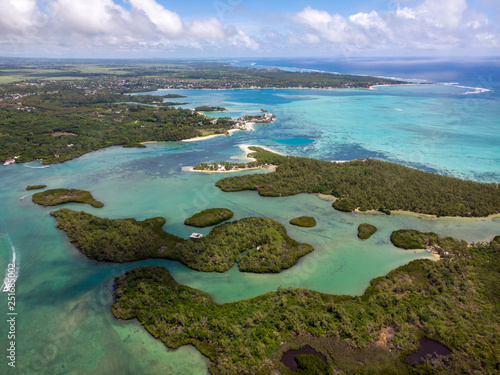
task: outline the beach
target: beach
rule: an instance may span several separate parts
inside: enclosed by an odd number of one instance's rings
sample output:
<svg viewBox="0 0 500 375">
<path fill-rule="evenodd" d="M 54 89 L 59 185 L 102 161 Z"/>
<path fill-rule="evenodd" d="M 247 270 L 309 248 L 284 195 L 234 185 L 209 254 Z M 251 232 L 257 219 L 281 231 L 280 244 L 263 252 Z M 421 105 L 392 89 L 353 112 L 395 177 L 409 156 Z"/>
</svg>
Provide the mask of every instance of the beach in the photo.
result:
<svg viewBox="0 0 500 375">
<path fill-rule="evenodd" d="M 215 134 L 211 135 L 196 137 L 182 140 L 182 142 L 192 142 L 206 140 L 222 136 L 224 136 L 227 134 Z M 227 133 L 231 134 L 235 132 L 241 130 L 239 129 L 231 129 L 227 131 L 229 132 Z"/>
<path fill-rule="evenodd" d="M 194 172 L 209 173 L 232 173 L 242 171 L 257 170 L 261 170 L 266 169 L 274 171 L 277 167 L 273 165 L 270 165 L 266 167 L 260 167 L 244 168 L 240 168 L 229 170 L 195 170 L 194 167 L 190 167 L 186 166 L 181 169 L 184 171 Z"/>
</svg>

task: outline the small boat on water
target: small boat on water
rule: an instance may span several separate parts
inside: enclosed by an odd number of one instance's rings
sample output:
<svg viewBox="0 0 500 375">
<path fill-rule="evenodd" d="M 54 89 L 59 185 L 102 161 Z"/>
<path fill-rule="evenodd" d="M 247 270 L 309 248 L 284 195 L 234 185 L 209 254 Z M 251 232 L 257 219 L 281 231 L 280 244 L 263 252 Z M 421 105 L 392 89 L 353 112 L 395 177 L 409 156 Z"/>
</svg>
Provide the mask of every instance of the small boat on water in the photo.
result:
<svg viewBox="0 0 500 375">
<path fill-rule="evenodd" d="M 192 233 L 190 236 L 190 238 L 198 239 L 203 237 L 203 235 L 199 233 Z"/>
</svg>

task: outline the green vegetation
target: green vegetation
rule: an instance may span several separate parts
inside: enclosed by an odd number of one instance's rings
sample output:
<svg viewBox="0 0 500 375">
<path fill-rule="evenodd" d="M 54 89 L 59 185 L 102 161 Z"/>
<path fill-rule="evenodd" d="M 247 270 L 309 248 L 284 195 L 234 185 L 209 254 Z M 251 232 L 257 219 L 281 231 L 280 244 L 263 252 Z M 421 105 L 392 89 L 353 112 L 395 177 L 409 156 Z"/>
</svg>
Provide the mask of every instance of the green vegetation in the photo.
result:
<svg viewBox="0 0 500 375">
<path fill-rule="evenodd" d="M 84 212 L 80 212 L 67 209 L 61 209 L 50 213 L 57 219 L 56 227 L 66 232 L 71 242 L 85 255 L 93 260 L 111 262 L 126 262 L 154 257 L 153 253 L 159 253 L 163 251 L 172 249 L 182 239 L 163 231 L 162 227 L 166 222 L 165 218 L 158 217 L 147 219 L 143 221 L 138 221 L 134 219 L 125 219 L 111 220 L 107 218 L 101 218 Z"/>
<path fill-rule="evenodd" d="M 67 203 L 84 203 L 92 205 L 94 207 L 99 208 L 105 205 L 101 202 L 95 200 L 90 192 L 84 190 L 72 189 L 52 189 L 33 194 L 32 199 L 33 202 L 44 206 L 53 206 L 62 204 Z"/>
<path fill-rule="evenodd" d="M 161 97 L 166 98 L 185 98 L 188 97 L 183 95 L 177 94 L 173 94 L 171 93 L 169 94 L 164 95 Z"/>
<path fill-rule="evenodd" d="M 224 272 L 234 265 L 238 260 L 238 266 L 241 271 L 262 273 L 267 272 L 279 272 L 294 265 L 299 258 L 314 250 L 311 245 L 299 243 L 288 236 L 284 227 L 275 221 L 267 218 L 246 218 L 240 220 L 220 225 L 213 228 L 209 235 L 203 238 L 194 240 L 188 240 L 179 247 L 176 254 L 172 254 L 172 258 L 180 261 L 191 268 L 209 272 L 213 271 Z"/>
<path fill-rule="evenodd" d="M 66 161 L 95 150 L 116 145 L 135 147 L 144 141 L 177 141 L 209 134 L 223 134 L 236 124 L 229 118 L 220 118 L 212 124 L 213 119 L 187 109 L 170 107 L 181 103 L 163 103 L 163 98 L 178 98 L 184 96 L 173 93 L 164 95 L 136 94 L 140 92 L 152 92 L 159 89 L 199 89 L 203 88 L 222 89 L 258 87 L 360 87 L 365 88 L 377 84 L 401 82 L 379 78 L 330 74 L 290 72 L 231 67 L 221 63 L 165 61 L 159 62 L 90 61 L 37 59 L 18 59 L 0 58 L 0 162 L 19 156 L 16 162 L 24 162 L 40 159 L 45 163 L 57 163 Z M 201 106 L 197 110 L 225 110 L 220 107 Z M 260 122 L 272 121 L 261 116 Z"/>
<path fill-rule="evenodd" d="M 384 84 L 399 84 L 404 82 L 376 77 L 310 72 L 290 72 L 277 69 L 259 69 L 229 66 L 225 63 L 211 62 L 186 62 L 175 60 L 149 61 L 93 60 L 20 59 L 1 58 L 0 63 L 0 83 L 9 83 L 27 80 L 48 80 L 53 81 L 74 80 L 107 79 L 111 78 L 117 81 L 126 81 L 128 91 L 152 91 L 158 89 L 194 89 L 273 88 L 305 87 L 312 88 L 368 88 L 373 85 Z M 163 97 L 182 97 L 174 94 L 168 94 Z"/>
<path fill-rule="evenodd" d="M 325 374 L 323 375 L 332 374 L 331 370 L 328 365 L 323 362 L 320 358 L 312 354 L 303 354 L 299 355 L 295 355 L 295 359 L 298 365 L 298 369 L 295 373 L 299 375 L 306 375 L 315 374 L 320 375 Z"/>
<path fill-rule="evenodd" d="M 234 213 L 230 210 L 225 208 L 214 208 L 210 209 L 207 209 L 200 212 L 196 213 L 192 216 L 184 221 L 184 224 L 197 227 L 204 227 L 213 225 L 218 224 L 229 219 L 233 217 Z"/>
<path fill-rule="evenodd" d="M 271 164 L 279 166 L 274 173 L 257 174 L 229 177 L 218 181 L 216 185 L 224 191 L 258 190 L 259 194 L 265 196 L 285 196 L 303 193 L 320 193 L 339 197 L 332 205 L 337 210 L 350 212 L 358 208 L 362 211 L 382 209 L 383 210 L 401 210 L 443 216 L 486 216 L 500 212 L 500 185 L 495 183 L 489 184 L 463 180 L 422 171 L 392 163 L 370 159 L 339 163 L 300 157 L 283 156 L 252 146 L 250 156 L 257 159 L 257 165 Z"/>
<path fill-rule="evenodd" d="M 260 168 L 261 166 L 258 162 L 242 163 L 226 162 L 220 161 L 219 163 L 215 162 L 211 163 L 201 163 L 194 166 L 192 170 L 200 171 L 204 170 L 209 171 L 217 171 L 224 170 L 228 171 L 232 170 L 251 169 Z"/>
<path fill-rule="evenodd" d="M 165 268 L 153 266 L 134 269 L 115 279 L 116 299 L 111 307 L 116 318 L 129 319 L 137 318 L 150 333 L 172 348 L 191 343 L 211 360 L 209 369 L 213 375 L 230 373 L 293 374 L 279 361 L 285 351 L 309 345 L 325 356 L 332 372 L 344 374 L 379 373 L 393 374 L 466 373 L 497 374 L 500 349 L 500 329 L 498 325 L 500 286 L 500 235 L 489 244 L 475 244 L 469 248 L 462 248 L 461 242 L 447 238 L 440 261 L 416 260 L 374 280 L 363 296 L 357 297 L 327 295 L 302 288 L 282 288 L 255 298 L 220 305 L 213 302 L 209 294 L 175 282 Z M 406 355 L 416 351 L 423 336 L 447 346 L 453 352 L 450 356 L 429 361 L 412 368 L 405 360 Z M 383 333 L 390 327 L 395 335 L 389 341 Z M 301 366 L 320 366 L 319 361 L 309 364 L 306 359 Z"/>
<path fill-rule="evenodd" d="M 228 118 L 217 119 L 217 123 L 212 123 L 210 118 L 187 109 L 176 108 L 165 106 L 155 106 L 130 103 L 130 95 L 112 93 L 112 89 L 104 89 L 99 86 L 106 82 L 81 82 L 35 83 L 12 85 L 8 91 L 17 93 L 12 98 L 1 102 L 0 121 L 0 161 L 19 156 L 17 162 L 26 162 L 41 158 L 45 164 L 63 162 L 95 150 L 115 145 L 137 147 L 141 142 L 152 141 L 177 141 L 210 133 L 218 133 L 223 134 L 235 124 Z M 159 96 L 144 96 L 146 103 L 150 98 L 158 100 Z M 133 100 L 141 101 L 142 96 L 132 96 Z"/>
<path fill-rule="evenodd" d="M 222 112 L 227 111 L 226 108 L 222 107 L 214 106 L 199 106 L 194 108 L 196 109 L 194 110 L 201 112 Z"/>
<path fill-rule="evenodd" d="M 390 239 L 394 246 L 404 249 L 415 249 L 436 248 L 438 249 L 444 247 L 453 247 L 456 251 L 463 250 L 467 247 L 467 243 L 464 241 L 458 242 L 453 246 L 448 243 L 449 238 L 439 238 L 437 234 L 430 232 L 425 233 L 414 230 L 407 229 L 403 229 L 392 232 Z M 459 248 L 455 248 L 456 246 L 460 246 Z"/>
<path fill-rule="evenodd" d="M 314 250 L 311 245 L 299 243 L 288 236 L 284 227 L 275 221 L 265 218 L 247 218 L 214 227 L 208 236 L 198 239 L 183 239 L 165 232 L 161 229 L 165 222 L 164 218 L 154 218 L 139 222 L 134 219 L 115 219 L 102 218 L 86 213 L 66 209 L 50 212 L 57 220 L 57 227 L 65 231 L 73 244 L 84 254 L 93 260 L 113 262 L 126 262 L 150 258 L 164 258 L 178 261 L 195 270 L 210 272 L 225 272 L 238 261 L 239 269 L 245 272 L 279 272 L 294 265 L 299 258 Z"/>
<path fill-rule="evenodd" d="M 47 185 L 41 184 L 39 185 L 28 185 L 26 188 L 26 190 L 32 190 L 41 189 L 47 187 Z"/>
<path fill-rule="evenodd" d="M 358 226 L 358 237 L 361 239 L 367 239 L 371 237 L 377 230 L 377 228 L 371 224 L 363 223 Z"/>
<path fill-rule="evenodd" d="M 314 217 L 305 216 L 301 216 L 301 217 L 294 218 L 290 220 L 290 224 L 303 227 L 312 227 L 316 226 L 316 221 Z"/>
</svg>

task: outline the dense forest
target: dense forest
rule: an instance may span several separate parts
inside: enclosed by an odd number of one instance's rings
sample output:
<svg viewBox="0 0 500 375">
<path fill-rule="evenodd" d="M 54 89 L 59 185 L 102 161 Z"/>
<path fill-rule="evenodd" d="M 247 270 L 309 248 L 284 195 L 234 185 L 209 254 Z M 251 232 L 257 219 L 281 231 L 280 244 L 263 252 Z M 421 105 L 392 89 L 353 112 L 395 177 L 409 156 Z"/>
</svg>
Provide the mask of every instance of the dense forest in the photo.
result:
<svg viewBox="0 0 500 375">
<path fill-rule="evenodd" d="M 182 239 L 163 231 L 162 227 L 166 222 L 165 218 L 158 217 L 147 219 L 143 221 L 138 221 L 134 219 L 120 219 L 114 220 L 99 217 L 86 213 L 63 208 L 50 214 L 57 219 L 56 227 L 66 232 L 71 242 L 85 255 L 93 260 L 119 263 L 144 259 L 154 257 L 154 253 L 172 250 Z"/>
<path fill-rule="evenodd" d="M 366 239 L 370 238 L 377 230 L 378 229 L 374 226 L 370 224 L 366 223 L 363 223 L 358 226 L 358 238 L 365 240 Z"/>
<path fill-rule="evenodd" d="M 316 221 L 314 217 L 305 216 L 301 216 L 301 217 L 294 218 L 290 220 L 290 224 L 302 227 L 312 227 L 316 226 Z"/>
<path fill-rule="evenodd" d="M 34 190 L 41 189 L 47 187 L 47 185 L 43 184 L 39 184 L 37 185 L 28 185 L 26 188 L 26 190 Z"/>
<path fill-rule="evenodd" d="M 115 219 L 101 218 L 87 213 L 66 209 L 50 212 L 57 220 L 56 227 L 66 232 L 71 242 L 85 255 L 93 260 L 113 262 L 126 262 L 149 258 L 163 258 L 176 260 L 195 270 L 210 272 L 225 272 L 237 262 L 240 270 L 245 272 L 274 273 L 293 266 L 299 258 L 314 250 L 311 245 L 297 242 L 287 235 L 285 227 L 273 220 L 265 218 L 247 218 L 214 227 L 208 236 L 198 239 L 183 239 L 163 231 L 162 227 L 165 223 L 165 218 L 153 218 L 142 221 L 131 219 Z"/>
<path fill-rule="evenodd" d="M 123 102 L 140 100 L 141 96 L 110 94 L 105 91 L 89 94 L 87 90 L 75 84 L 52 83 L 43 86 L 43 91 L 17 100 L 20 104 L 6 103 L 0 106 L 0 162 L 19 155 L 17 162 L 24 162 L 42 158 L 46 164 L 66 161 L 91 151 L 114 145 L 135 146 L 144 141 L 175 141 L 213 133 L 223 133 L 233 126 L 234 122 L 227 118 L 218 119 L 215 124 L 211 123 L 211 118 L 199 114 L 188 109 L 175 108 L 163 105 L 151 106 Z"/>
<path fill-rule="evenodd" d="M 197 227 L 204 227 L 213 225 L 218 224 L 224 221 L 228 220 L 233 217 L 234 213 L 230 210 L 225 208 L 211 208 L 199 212 L 184 220 L 184 224 Z"/>
<path fill-rule="evenodd" d="M 210 367 L 211 374 L 225 374 L 229 373 L 294 374 L 279 361 L 284 352 L 308 344 L 326 357 L 331 373 L 440 374 L 497 374 L 499 369 L 500 343 L 499 315 L 500 241 L 500 235 L 489 244 L 476 244 L 469 248 L 462 248 L 462 242 L 443 238 L 440 261 L 416 260 L 391 272 L 387 276 L 374 279 L 364 295 L 357 297 L 328 295 L 302 288 L 282 288 L 255 298 L 221 305 L 214 303 L 209 294 L 175 282 L 165 268 L 153 266 L 133 269 L 116 278 L 116 300 L 113 304 L 113 313 L 117 318 L 130 319 L 137 318 L 150 333 L 172 348 L 191 343 L 211 360 Z M 426 361 L 411 368 L 404 357 L 416 350 L 422 337 L 434 340 L 451 349 L 451 355 Z M 393 337 L 388 339 L 387 332 L 393 332 Z"/>
<path fill-rule="evenodd" d="M 102 202 L 95 200 L 91 193 L 85 190 L 73 189 L 51 189 L 33 194 L 32 199 L 33 202 L 43 206 L 53 206 L 68 203 L 85 203 L 97 208 L 100 208 L 104 206 Z M 35 186 L 31 186 L 31 189 L 37 189 L 47 186 L 45 185 L 39 185 Z"/>
<path fill-rule="evenodd" d="M 339 163 L 300 157 L 282 156 L 253 146 L 250 156 L 257 159 L 256 165 L 270 164 L 279 166 L 274 173 L 244 175 L 225 178 L 215 184 L 224 191 L 229 192 L 248 190 L 258 190 L 259 194 L 265 196 L 285 196 L 303 193 L 319 193 L 332 195 L 338 198 L 333 204 L 334 209 L 349 212 L 359 209 L 360 211 L 375 210 L 402 210 L 440 216 L 448 216 L 481 217 L 500 212 L 500 185 L 493 183 L 489 184 L 463 180 L 422 171 L 388 162 L 370 159 Z"/>
<path fill-rule="evenodd" d="M 197 111 L 204 112 L 222 112 L 227 111 L 226 108 L 217 106 L 197 106 L 199 107 L 195 107 L 196 112 Z"/>
</svg>

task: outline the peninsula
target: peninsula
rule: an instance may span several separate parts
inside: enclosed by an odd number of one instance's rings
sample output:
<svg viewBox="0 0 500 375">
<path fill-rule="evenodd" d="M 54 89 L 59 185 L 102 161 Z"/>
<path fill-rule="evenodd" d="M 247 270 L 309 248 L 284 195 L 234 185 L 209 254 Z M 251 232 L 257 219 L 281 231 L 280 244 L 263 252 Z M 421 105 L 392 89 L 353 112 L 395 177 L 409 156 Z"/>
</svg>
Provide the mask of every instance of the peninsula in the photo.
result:
<svg viewBox="0 0 500 375">
<path fill-rule="evenodd" d="M 257 160 L 250 165 L 257 167 L 267 165 L 278 166 L 273 173 L 255 174 L 229 177 L 216 181 L 216 186 L 227 192 L 233 192 L 245 190 L 257 190 L 260 195 L 273 197 L 294 195 L 301 193 L 319 193 L 336 197 L 333 207 L 340 211 L 351 212 L 355 210 L 363 211 L 378 210 L 385 212 L 399 210 L 442 216 L 483 217 L 500 212 L 500 185 L 495 183 L 482 183 L 464 180 L 427 172 L 384 161 L 369 159 L 338 163 L 301 157 L 284 156 L 258 147 L 249 147 L 252 152 L 249 156 Z"/>
<path fill-rule="evenodd" d="M 44 206 L 54 206 L 63 204 L 68 203 L 85 203 L 97 208 L 103 207 L 104 205 L 102 202 L 95 200 L 91 193 L 87 191 L 83 190 L 73 189 L 52 189 L 33 194 L 32 199 L 33 202 Z"/>
<path fill-rule="evenodd" d="M 210 208 L 196 213 L 189 218 L 188 218 L 183 222 L 187 225 L 198 227 L 204 227 L 213 225 L 218 224 L 224 221 L 228 220 L 233 217 L 234 214 L 231 210 L 223 208 Z"/>
</svg>

